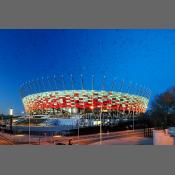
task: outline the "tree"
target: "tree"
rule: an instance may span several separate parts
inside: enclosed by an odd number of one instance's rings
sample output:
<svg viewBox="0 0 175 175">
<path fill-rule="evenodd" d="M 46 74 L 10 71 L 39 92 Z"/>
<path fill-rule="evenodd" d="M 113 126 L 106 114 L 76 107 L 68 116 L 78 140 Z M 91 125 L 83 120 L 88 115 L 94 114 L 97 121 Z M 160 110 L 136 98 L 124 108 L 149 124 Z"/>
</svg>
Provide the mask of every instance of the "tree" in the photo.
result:
<svg viewBox="0 0 175 175">
<path fill-rule="evenodd" d="M 168 124 L 168 116 L 175 117 L 175 87 L 168 89 L 167 91 L 155 97 L 154 101 L 152 103 L 152 107 L 151 114 L 153 118 L 154 124 L 156 127 L 167 128 Z"/>
</svg>

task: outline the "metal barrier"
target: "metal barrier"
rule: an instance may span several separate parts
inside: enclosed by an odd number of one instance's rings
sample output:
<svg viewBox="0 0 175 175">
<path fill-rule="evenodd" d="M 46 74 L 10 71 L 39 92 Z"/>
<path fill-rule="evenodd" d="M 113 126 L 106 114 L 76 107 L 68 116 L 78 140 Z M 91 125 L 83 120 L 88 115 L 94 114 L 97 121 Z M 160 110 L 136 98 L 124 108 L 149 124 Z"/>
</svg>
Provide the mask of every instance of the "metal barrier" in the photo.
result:
<svg viewBox="0 0 175 175">
<path fill-rule="evenodd" d="M 144 128 L 144 137 L 153 137 L 153 128 Z"/>
</svg>

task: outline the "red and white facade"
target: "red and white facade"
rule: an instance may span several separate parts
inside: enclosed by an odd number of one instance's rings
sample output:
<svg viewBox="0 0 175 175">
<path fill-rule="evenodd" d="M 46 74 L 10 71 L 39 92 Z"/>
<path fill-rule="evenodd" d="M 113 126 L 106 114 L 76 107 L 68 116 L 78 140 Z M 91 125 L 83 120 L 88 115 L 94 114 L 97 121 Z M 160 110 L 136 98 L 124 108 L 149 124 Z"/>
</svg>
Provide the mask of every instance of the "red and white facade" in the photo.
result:
<svg viewBox="0 0 175 175">
<path fill-rule="evenodd" d="M 82 90 L 68 90 L 66 91 L 53 91 L 34 94 L 26 96 L 22 99 L 26 113 L 31 114 L 37 114 L 39 110 L 39 112 L 44 114 L 45 112 L 51 114 L 54 112 L 52 111 L 61 110 L 65 110 L 69 111 L 71 109 L 79 109 L 79 111 L 83 110 L 84 109 L 92 110 L 97 109 L 108 111 L 123 111 L 143 113 L 146 111 L 148 105 L 149 99 L 145 97 L 130 94 L 126 93 L 102 91 Z"/>
</svg>

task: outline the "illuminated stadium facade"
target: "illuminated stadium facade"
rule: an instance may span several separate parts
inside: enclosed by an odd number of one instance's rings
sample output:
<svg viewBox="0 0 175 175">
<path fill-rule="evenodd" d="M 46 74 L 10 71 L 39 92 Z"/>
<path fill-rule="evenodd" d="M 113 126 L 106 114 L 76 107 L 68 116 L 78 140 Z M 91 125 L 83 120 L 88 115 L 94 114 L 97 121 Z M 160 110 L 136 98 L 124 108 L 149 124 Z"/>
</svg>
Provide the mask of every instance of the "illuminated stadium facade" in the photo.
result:
<svg viewBox="0 0 175 175">
<path fill-rule="evenodd" d="M 144 97 L 129 94 L 125 93 L 115 92 L 100 91 L 80 90 L 69 90 L 65 91 L 56 91 L 46 92 L 29 95 L 23 98 L 23 102 L 25 109 L 28 114 L 56 114 L 64 110 L 71 114 L 72 113 L 83 113 L 84 111 L 85 110 L 90 112 L 91 111 L 100 110 L 108 112 L 112 111 L 127 112 L 134 112 L 143 113 L 146 111 L 148 103 L 148 99 Z"/>
<path fill-rule="evenodd" d="M 54 76 L 49 78 L 32 81 L 24 84 L 21 88 L 21 93 L 22 99 L 26 113 L 32 115 L 46 115 L 65 118 L 70 118 L 73 116 L 78 115 L 85 118 L 89 115 L 98 117 L 101 114 L 108 114 L 105 116 L 115 116 L 119 117 L 124 116 L 131 114 L 137 114 L 144 113 L 147 109 L 149 101 L 150 95 L 150 91 L 147 89 L 132 85 L 133 84 L 124 84 L 124 80 L 116 84 L 119 86 L 115 86 L 116 82 L 114 80 L 112 83 L 112 87 L 109 91 L 105 89 L 105 77 L 102 81 L 102 90 L 95 90 L 94 85 L 94 77 L 92 77 L 92 86 L 91 90 L 85 90 L 84 85 L 84 80 L 82 75 L 80 81 L 81 86 L 74 89 L 75 84 L 71 75 L 69 84 L 71 85 L 71 90 L 70 88 L 66 89 L 65 84 L 64 78 L 58 78 Z M 62 86 L 62 88 L 59 87 Z"/>
</svg>

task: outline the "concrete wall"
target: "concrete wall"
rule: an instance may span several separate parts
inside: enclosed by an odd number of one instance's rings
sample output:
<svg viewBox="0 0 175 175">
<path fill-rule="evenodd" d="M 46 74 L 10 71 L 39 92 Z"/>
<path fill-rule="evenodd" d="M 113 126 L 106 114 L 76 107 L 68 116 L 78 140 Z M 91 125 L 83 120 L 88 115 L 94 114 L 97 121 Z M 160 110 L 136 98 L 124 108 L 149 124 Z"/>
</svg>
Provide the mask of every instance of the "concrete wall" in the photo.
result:
<svg viewBox="0 0 175 175">
<path fill-rule="evenodd" d="M 164 130 L 154 130 L 153 133 L 153 145 L 174 145 L 175 141 L 174 143 L 174 137 L 172 137 L 168 134 L 168 130 L 162 131 Z"/>
</svg>

